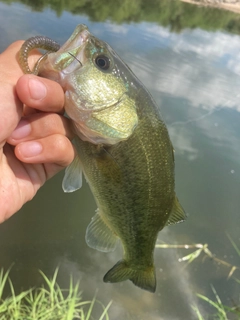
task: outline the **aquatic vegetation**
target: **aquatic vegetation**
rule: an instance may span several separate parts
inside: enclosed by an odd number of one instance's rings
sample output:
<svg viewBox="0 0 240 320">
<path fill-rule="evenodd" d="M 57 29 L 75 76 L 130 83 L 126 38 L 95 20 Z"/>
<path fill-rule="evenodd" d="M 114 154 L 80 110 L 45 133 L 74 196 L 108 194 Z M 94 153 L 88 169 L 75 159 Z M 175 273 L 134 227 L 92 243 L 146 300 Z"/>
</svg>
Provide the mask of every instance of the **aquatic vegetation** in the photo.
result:
<svg viewBox="0 0 240 320">
<path fill-rule="evenodd" d="M 219 295 L 213 285 L 210 285 L 213 293 L 215 297 L 215 301 L 202 294 L 196 293 L 197 297 L 206 302 L 215 309 L 214 310 L 213 313 L 206 318 L 202 314 L 197 306 L 192 306 L 192 307 L 196 314 L 198 320 L 202 320 L 213 319 L 223 320 L 233 319 L 240 319 L 240 302 L 235 303 L 233 300 L 235 306 L 227 306 L 223 304 Z M 156 247 L 161 248 L 192 249 L 197 249 L 189 254 L 177 260 L 180 262 L 187 262 L 187 266 L 188 265 L 198 258 L 202 254 L 216 262 L 220 265 L 224 266 L 230 269 L 230 270 L 226 279 L 227 280 L 231 278 L 236 270 L 240 270 L 240 267 L 218 258 L 209 249 L 207 244 L 185 244 L 181 245 L 177 244 L 157 244 Z M 227 232 L 226 234 L 232 245 L 239 257 L 240 257 L 240 250 Z M 240 284 L 240 279 L 234 278 L 235 281 Z"/>
<path fill-rule="evenodd" d="M 211 284 L 211 287 L 216 299 L 216 301 L 214 301 L 203 295 L 199 294 L 197 294 L 198 297 L 209 304 L 214 308 L 216 309 L 216 312 L 207 318 L 209 319 L 228 320 L 230 315 L 231 315 L 231 319 L 236 319 L 236 320 L 240 318 L 240 310 L 239 306 L 230 307 L 223 304 L 218 294 L 213 286 Z M 198 320 L 206 320 L 206 318 L 204 318 L 199 310 L 195 305 L 193 308 L 198 316 Z"/>
<path fill-rule="evenodd" d="M 18 294 L 15 293 L 14 286 L 9 277 L 9 270 L 5 272 L 2 268 L 0 271 L 0 320 L 31 320 L 35 319 L 48 320 L 78 320 L 76 319 L 86 320 L 93 319 L 92 312 L 96 304 L 99 304 L 102 308 L 102 314 L 94 320 L 109 320 L 108 311 L 111 301 L 106 307 L 94 297 L 91 301 L 83 301 L 79 287 L 79 283 L 74 285 L 72 279 L 70 279 L 69 289 L 61 289 L 56 281 L 58 272 L 57 268 L 51 280 L 44 273 L 40 271 L 41 274 L 45 283 L 45 286 L 38 288 L 33 288 L 22 292 Z M 3 296 L 7 283 L 9 284 L 11 295 L 5 298 Z"/>
<path fill-rule="evenodd" d="M 236 270 L 240 270 L 240 267 L 231 264 L 226 261 L 223 260 L 218 258 L 209 250 L 208 245 L 209 244 L 203 244 L 200 243 L 196 244 L 157 244 L 156 247 L 157 248 L 167 249 L 171 248 L 180 249 L 198 249 L 183 257 L 178 259 L 179 262 L 185 262 L 185 261 L 189 264 L 199 257 L 202 253 L 206 255 L 204 256 L 210 258 L 221 265 L 223 265 L 229 268 L 230 268 L 229 275 L 228 273 L 227 279 L 229 279 L 233 274 Z M 237 252 L 240 257 L 240 251 L 229 235 L 227 235 L 231 242 L 234 248 Z"/>
<path fill-rule="evenodd" d="M 204 301 L 205 301 L 215 308 L 217 312 L 211 316 L 213 318 L 221 320 L 228 320 L 230 315 L 231 315 L 231 319 L 239 319 L 240 317 L 240 306 L 236 304 L 232 307 L 227 306 L 223 304 L 217 292 L 213 286 L 211 285 L 212 290 L 216 299 L 216 301 L 214 301 L 203 295 L 197 293 L 197 296 Z M 226 233 L 233 247 L 237 253 L 240 258 L 240 250 L 237 246 L 236 244 L 230 236 L 230 235 Z M 195 308 L 195 310 L 199 320 L 204 320 L 203 316 L 201 314 L 197 308 Z M 233 272 L 240 267 L 232 266 L 232 268 L 228 276 L 228 279 L 232 276 Z M 234 279 L 240 286 L 240 280 L 236 278 Z M 225 266 L 226 264 L 231 265 L 225 262 Z"/>
</svg>

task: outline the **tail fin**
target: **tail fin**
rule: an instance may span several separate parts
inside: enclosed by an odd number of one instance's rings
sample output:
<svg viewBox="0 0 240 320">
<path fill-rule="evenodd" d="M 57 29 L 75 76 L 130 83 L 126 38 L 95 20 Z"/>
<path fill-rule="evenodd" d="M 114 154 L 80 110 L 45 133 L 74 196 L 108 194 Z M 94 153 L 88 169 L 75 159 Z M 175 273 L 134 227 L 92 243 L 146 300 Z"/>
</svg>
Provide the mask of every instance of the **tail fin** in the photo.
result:
<svg viewBox="0 0 240 320">
<path fill-rule="evenodd" d="M 153 267 L 148 267 L 144 269 L 142 269 L 132 268 L 131 265 L 128 265 L 125 260 L 121 260 L 115 264 L 105 275 L 103 279 L 105 283 L 106 282 L 110 282 L 111 283 L 124 281 L 129 279 L 130 280 L 137 286 L 143 289 L 151 292 L 155 292 L 156 288 L 156 283 L 155 268 Z"/>
</svg>

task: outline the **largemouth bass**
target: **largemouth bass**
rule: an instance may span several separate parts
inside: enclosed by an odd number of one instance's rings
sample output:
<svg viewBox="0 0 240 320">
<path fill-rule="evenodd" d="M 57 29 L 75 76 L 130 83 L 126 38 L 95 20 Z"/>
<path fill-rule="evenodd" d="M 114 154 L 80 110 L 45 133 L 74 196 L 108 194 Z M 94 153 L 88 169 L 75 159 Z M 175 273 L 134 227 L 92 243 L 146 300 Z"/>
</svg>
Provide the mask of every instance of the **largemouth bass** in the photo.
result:
<svg viewBox="0 0 240 320">
<path fill-rule="evenodd" d="M 118 262 L 104 276 L 104 282 L 119 282 L 129 279 L 138 287 L 152 292 L 156 291 L 156 280 L 154 262 L 154 249 L 158 233 L 164 226 L 185 220 L 185 214 L 175 195 L 174 170 L 174 160 L 173 149 L 167 129 L 160 115 L 159 109 L 149 93 L 133 73 L 108 44 L 96 38 L 90 33 L 85 25 L 78 25 L 70 38 L 61 48 L 53 40 L 43 37 L 35 37 L 28 40 L 24 43 L 20 52 L 20 63 L 25 73 L 34 73 L 58 82 L 65 92 L 65 110 L 68 117 L 72 120 L 76 134 L 74 141 L 78 155 L 66 170 L 63 182 L 63 188 L 65 192 L 71 192 L 81 187 L 81 168 L 95 198 L 98 208 L 86 231 L 86 241 L 89 246 L 100 251 L 107 252 L 114 250 L 119 238 L 123 244 L 123 259 Z M 29 51 L 35 48 L 44 48 L 53 52 L 48 52 L 40 58 L 33 71 L 29 69 L 27 60 Z"/>
</svg>

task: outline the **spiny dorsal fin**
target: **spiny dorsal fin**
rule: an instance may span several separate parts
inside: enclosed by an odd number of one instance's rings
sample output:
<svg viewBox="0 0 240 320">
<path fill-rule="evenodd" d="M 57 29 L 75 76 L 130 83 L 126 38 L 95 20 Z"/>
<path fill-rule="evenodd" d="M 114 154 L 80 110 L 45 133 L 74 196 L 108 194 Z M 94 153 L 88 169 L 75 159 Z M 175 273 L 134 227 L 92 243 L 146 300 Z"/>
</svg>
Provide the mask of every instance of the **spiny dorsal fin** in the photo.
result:
<svg viewBox="0 0 240 320">
<path fill-rule="evenodd" d="M 175 198 L 171 212 L 167 224 L 168 225 L 174 224 L 182 222 L 186 219 L 186 215 L 183 208 L 182 207 L 178 200 L 176 196 L 175 197 Z"/>
<path fill-rule="evenodd" d="M 118 238 L 104 221 L 101 216 L 101 215 L 97 209 L 97 212 L 91 221 L 87 228 L 86 233 L 86 237 L 85 235 L 86 242 L 90 247 L 103 252 L 108 252 L 113 251 L 116 247 Z"/>
</svg>

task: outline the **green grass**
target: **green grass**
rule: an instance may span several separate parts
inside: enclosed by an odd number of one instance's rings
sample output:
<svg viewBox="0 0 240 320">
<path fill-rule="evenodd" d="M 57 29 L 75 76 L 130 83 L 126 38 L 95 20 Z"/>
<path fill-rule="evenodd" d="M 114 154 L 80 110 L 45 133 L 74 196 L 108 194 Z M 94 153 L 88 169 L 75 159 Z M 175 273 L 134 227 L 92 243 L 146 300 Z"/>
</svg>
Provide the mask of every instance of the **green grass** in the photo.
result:
<svg viewBox="0 0 240 320">
<path fill-rule="evenodd" d="M 33 288 L 16 294 L 13 284 L 9 276 L 10 269 L 6 272 L 2 269 L 0 272 L 0 320 L 82 320 L 109 320 L 108 311 L 111 301 L 106 307 L 94 297 L 91 301 L 84 301 L 80 292 L 78 283 L 74 285 L 71 278 L 68 289 L 61 289 L 57 282 L 58 269 L 57 268 L 51 280 L 44 273 L 39 271 L 44 281 L 45 285 L 39 288 Z M 209 319 L 224 320 L 233 319 L 240 320 L 240 305 L 230 307 L 223 304 L 219 295 L 213 286 L 211 285 L 212 290 L 215 298 L 212 300 L 202 294 L 196 293 L 197 297 L 210 305 L 213 309 L 213 313 L 208 315 L 207 318 L 203 316 L 197 306 L 191 306 L 196 314 L 198 320 L 209 320 Z M 195 249 L 193 252 L 179 259 L 182 262 L 187 262 L 188 265 L 198 258 L 202 253 L 231 270 L 226 279 L 233 277 L 233 273 L 240 268 L 229 263 L 223 260 L 218 259 L 209 249 L 207 244 L 203 244 L 183 245 L 157 244 L 156 247 L 161 248 L 172 248 Z M 230 236 L 226 234 L 236 252 L 240 258 L 240 250 Z M 96 305 L 101 306 L 100 316 L 94 318 L 92 314 Z M 11 294 L 3 299 L 7 284 L 9 286 Z M 233 279 L 240 285 L 240 280 L 236 278 Z"/>
<path fill-rule="evenodd" d="M 240 310 L 239 306 L 232 307 L 226 306 L 223 304 L 221 300 L 214 287 L 212 285 L 211 287 L 213 292 L 215 296 L 215 301 L 214 301 L 203 295 L 199 294 L 196 295 L 201 299 L 206 302 L 214 308 L 215 312 L 208 317 L 207 319 L 225 320 L 232 319 L 236 319 L 236 320 L 240 319 Z M 193 309 L 196 313 L 198 320 L 207 320 L 202 315 L 199 310 L 195 305 Z"/>
<path fill-rule="evenodd" d="M 58 272 L 58 268 L 55 272 L 52 279 L 48 279 L 44 273 L 40 271 L 45 283 L 45 286 L 34 289 L 30 289 L 19 294 L 15 293 L 14 287 L 9 277 L 9 271 L 4 272 L 3 268 L 0 272 L 0 320 L 75 320 L 79 319 L 84 320 L 109 320 L 108 311 L 111 301 L 106 307 L 94 297 L 91 301 L 83 301 L 79 289 L 79 284 L 73 285 L 72 279 L 70 279 L 69 288 L 64 290 L 60 288 L 56 281 Z M 93 318 L 92 312 L 96 304 L 100 305 L 102 310 L 97 318 Z M 3 299 L 3 295 L 7 284 L 10 286 L 11 295 Z"/>
<path fill-rule="evenodd" d="M 215 297 L 215 301 L 214 301 L 203 295 L 199 294 L 197 294 L 198 297 L 209 304 L 210 305 L 215 309 L 215 314 L 211 315 L 211 319 L 226 320 L 230 319 L 229 318 L 238 320 L 239 318 L 240 320 L 240 308 L 239 304 L 237 307 L 237 305 L 233 307 L 225 306 L 222 302 L 218 294 L 213 286 L 211 284 L 211 287 Z M 230 236 L 228 233 L 227 236 L 236 252 L 239 257 L 240 257 L 240 251 L 236 244 Z M 230 278 L 235 270 L 239 269 L 239 267 L 233 266 L 225 262 L 221 260 L 218 261 L 223 262 L 225 263 L 222 264 L 227 265 L 232 267 L 228 276 L 228 280 Z M 198 309 L 198 308 L 195 307 L 194 309 L 198 317 L 198 320 L 205 320 Z M 240 284 L 240 280 L 235 278 L 234 280 L 239 284 Z"/>
</svg>

